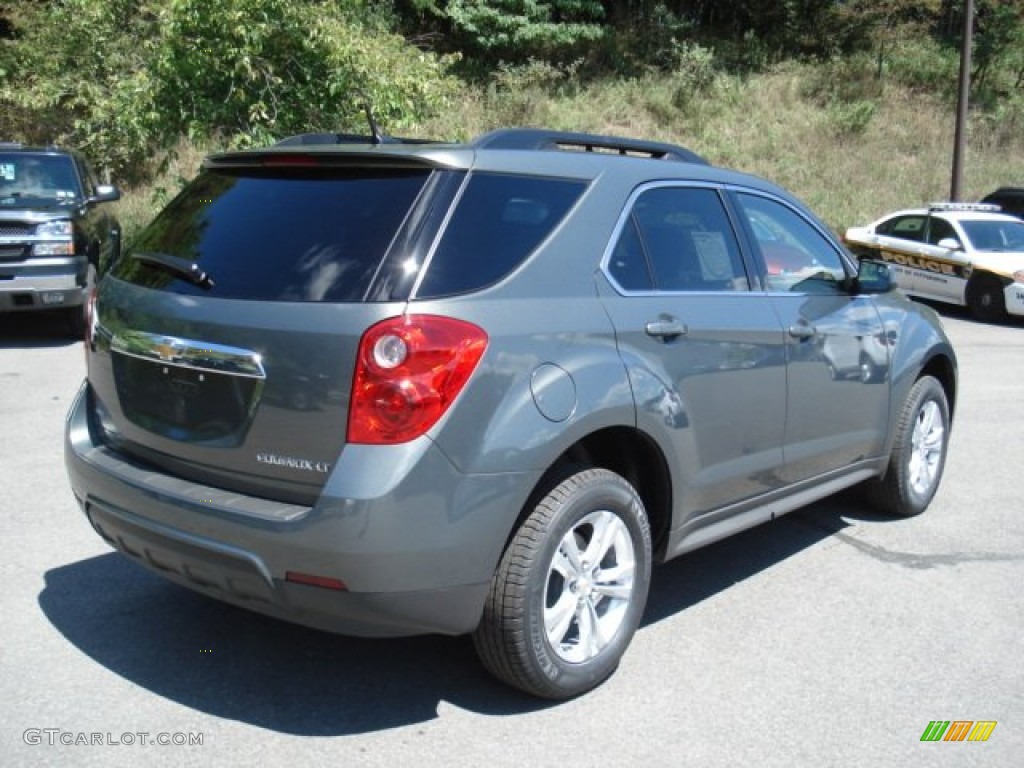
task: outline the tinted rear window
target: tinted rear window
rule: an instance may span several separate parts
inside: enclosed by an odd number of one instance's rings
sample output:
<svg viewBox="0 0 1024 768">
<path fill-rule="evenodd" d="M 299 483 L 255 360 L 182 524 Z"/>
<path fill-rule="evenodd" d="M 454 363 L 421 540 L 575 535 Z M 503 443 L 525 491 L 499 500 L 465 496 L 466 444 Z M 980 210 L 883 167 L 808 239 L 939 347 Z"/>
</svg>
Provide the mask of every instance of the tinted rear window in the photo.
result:
<svg viewBox="0 0 1024 768">
<path fill-rule="evenodd" d="M 587 185 L 582 181 L 481 173 L 476 173 L 470 179 L 417 292 L 417 298 L 432 298 L 477 290 L 497 282 L 518 267 L 554 229 L 581 195 Z"/>
<path fill-rule="evenodd" d="M 374 170 L 296 169 L 204 171 L 143 231 L 113 271 L 116 277 L 138 284 L 179 293 L 238 299 L 311 302 L 347 302 L 363 300 L 392 240 L 429 177 L 430 170 Z M 132 258 L 133 253 L 165 254 L 199 264 L 213 281 L 213 287 L 201 287 Z"/>
</svg>

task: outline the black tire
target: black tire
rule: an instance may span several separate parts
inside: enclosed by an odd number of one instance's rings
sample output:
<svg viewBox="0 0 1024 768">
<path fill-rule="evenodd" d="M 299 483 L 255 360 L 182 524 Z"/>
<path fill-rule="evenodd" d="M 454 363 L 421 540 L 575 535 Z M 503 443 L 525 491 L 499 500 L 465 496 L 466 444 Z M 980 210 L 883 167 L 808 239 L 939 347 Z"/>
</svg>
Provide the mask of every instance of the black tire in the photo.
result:
<svg viewBox="0 0 1024 768">
<path fill-rule="evenodd" d="M 631 485 L 615 473 L 599 468 L 579 471 L 556 485 L 539 501 L 514 534 L 498 565 L 480 624 L 472 638 L 483 665 L 501 681 L 531 694 L 548 699 L 564 699 L 586 692 L 603 682 L 616 668 L 642 617 L 649 589 L 651 565 L 651 541 L 649 524 L 642 502 Z M 586 562 L 588 556 L 596 557 L 596 562 Z"/>
<path fill-rule="evenodd" d="M 69 336 L 78 340 L 84 340 L 88 323 L 87 314 L 90 294 L 96 284 L 97 276 L 95 267 L 90 263 L 87 270 L 86 284 L 84 288 L 85 301 L 80 305 L 64 310 L 65 322 Z"/>
<path fill-rule="evenodd" d="M 84 340 L 87 323 L 85 314 L 86 310 L 84 305 L 79 305 L 65 310 L 65 323 L 68 335 L 77 340 Z"/>
<path fill-rule="evenodd" d="M 933 376 L 923 376 L 913 386 L 901 411 L 896 427 L 896 435 L 888 467 L 884 478 L 867 482 L 865 486 L 869 499 L 879 510 L 896 516 L 907 517 L 919 514 L 927 508 L 934 496 L 941 481 L 947 453 L 950 428 L 949 406 L 943 388 Z"/>
<path fill-rule="evenodd" d="M 974 276 L 969 280 L 966 290 L 966 301 L 969 308 L 976 319 L 983 322 L 1000 322 L 1006 317 L 1005 298 L 1002 284 L 996 277 L 986 274 L 979 274 Z"/>
</svg>

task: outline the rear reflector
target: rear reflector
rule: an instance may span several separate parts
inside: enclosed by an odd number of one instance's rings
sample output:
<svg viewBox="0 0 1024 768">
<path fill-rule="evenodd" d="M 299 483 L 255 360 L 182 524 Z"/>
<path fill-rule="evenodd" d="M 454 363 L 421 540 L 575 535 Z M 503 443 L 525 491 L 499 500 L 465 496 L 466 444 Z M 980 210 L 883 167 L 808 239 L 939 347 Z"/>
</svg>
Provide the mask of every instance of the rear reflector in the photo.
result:
<svg viewBox="0 0 1024 768">
<path fill-rule="evenodd" d="M 291 571 L 285 573 L 285 580 L 289 582 L 339 591 L 347 591 L 346 585 L 339 579 Z"/>
</svg>

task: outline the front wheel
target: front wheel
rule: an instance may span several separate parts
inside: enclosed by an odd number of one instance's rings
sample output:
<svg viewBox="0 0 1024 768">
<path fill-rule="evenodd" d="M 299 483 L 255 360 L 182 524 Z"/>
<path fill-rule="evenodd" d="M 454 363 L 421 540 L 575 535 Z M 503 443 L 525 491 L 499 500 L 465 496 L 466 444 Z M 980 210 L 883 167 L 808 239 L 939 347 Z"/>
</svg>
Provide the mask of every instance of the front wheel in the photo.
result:
<svg viewBox="0 0 1024 768">
<path fill-rule="evenodd" d="M 972 277 L 967 286 L 966 293 L 966 299 L 968 307 L 976 319 L 985 322 L 997 322 L 1005 318 L 1006 313 L 1003 286 L 997 278 L 991 275 L 980 274 Z"/>
<path fill-rule="evenodd" d="M 650 584 L 651 542 L 648 519 L 638 494 L 625 479 L 605 469 L 588 469 L 572 475 L 549 490 L 517 529 L 497 568 L 474 643 L 483 664 L 498 679 L 536 696 L 554 699 L 569 698 L 596 687 L 615 670 L 642 617 Z"/>
<path fill-rule="evenodd" d="M 899 516 L 911 516 L 919 514 L 925 510 L 936 493 L 943 473 L 948 445 L 950 422 L 948 402 L 943 388 L 934 377 L 924 376 L 914 384 L 902 409 L 896 427 L 896 434 L 889 465 L 884 479 L 870 481 L 866 486 L 870 500 L 882 511 Z"/>
</svg>

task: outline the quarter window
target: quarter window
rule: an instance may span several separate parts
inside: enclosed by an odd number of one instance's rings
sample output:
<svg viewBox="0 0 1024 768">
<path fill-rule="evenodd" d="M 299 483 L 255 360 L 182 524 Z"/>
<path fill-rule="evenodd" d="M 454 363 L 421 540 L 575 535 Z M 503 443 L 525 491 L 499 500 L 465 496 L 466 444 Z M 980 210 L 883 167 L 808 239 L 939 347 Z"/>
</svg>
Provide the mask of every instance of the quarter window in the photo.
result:
<svg viewBox="0 0 1024 768">
<path fill-rule="evenodd" d="M 523 263 L 563 219 L 582 194 L 586 185 L 580 181 L 483 173 L 472 175 L 416 293 L 417 299 L 434 298 L 477 290 L 498 282 Z"/>
</svg>

